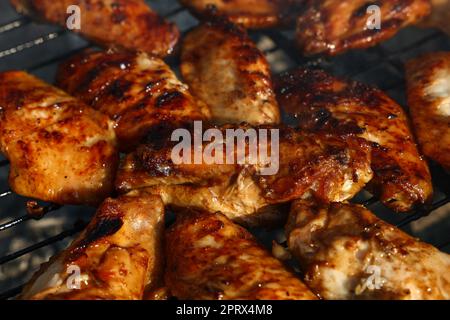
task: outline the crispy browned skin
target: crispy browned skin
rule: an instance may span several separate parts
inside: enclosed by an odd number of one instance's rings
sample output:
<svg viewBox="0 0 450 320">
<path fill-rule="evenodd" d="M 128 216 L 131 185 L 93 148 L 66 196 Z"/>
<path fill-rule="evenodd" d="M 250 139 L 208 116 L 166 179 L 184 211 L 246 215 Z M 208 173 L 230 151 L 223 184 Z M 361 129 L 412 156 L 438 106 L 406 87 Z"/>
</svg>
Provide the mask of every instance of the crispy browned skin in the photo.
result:
<svg viewBox="0 0 450 320">
<path fill-rule="evenodd" d="M 187 86 L 179 81 L 171 69 L 161 59 L 150 57 L 146 54 L 97 52 L 87 51 L 73 57 L 60 66 L 57 78 L 58 85 L 68 92 L 79 98 L 94 108 L 110 116 L 117 123 L 116 132 L 121 150 L 131 150 L 146 135 L 155 128 L 168 123 L 175 127 L 179 127 L 183 123 L 195 120 L 205 120 L 209 118 L 210 114 L 208 106 L 193 97 L 188 90 Z"/>
<path fill-rule="evenodd" d="M 105 200 L 88 226 L 68 248 L 43 265 L 26 286 L 22 292 L 21 299 L 60 299 L 81 300 L 116 299 L 121 300 L 142 299 L 145 289 L 152 290 L 161 283 L 163 265 L 162 246 L 164 227 L 164 207 L 159 197 L 135 192 L 115 199 L 109 198 Z M 72 288 L 67 284 L 74 284 L 74 266 L 79 268 L 81 277 L 80 288 Z"/>
<path fill-rule="evenodd" d="M 246 122 L 252 124 L 275 124 L 280 122 L 280 113 L 273 90 L 269 64 L 264 56 L 249 38 L 244 30 L 224 20 L 220 19 L 214 22 L 206 23 L 196 28 L 187 35 L 183 42 L 181 71 L 184 79 L 190 87 L 194 95 L 207 103 L 211 109 L 213 121 L 217 123 L 237 123 Z"/>
<path fill-rule="evenodd" d="M 409 126 L 409 120 L 401 107 L 380 90 L 360 83 L 336 78 L 319 70 L 298 69 L 280 76 L 276 81 L 276 89 L 280 106 L 288 114 L 296 117 L 295 121 L 304 129 L 316 132 L 325 132 L 340 136 L 358 136 L 364 138 L 372 143 L 372 168 L 374 172 L 374 179 L 371 184 L 371 189 L 379 195 L 384 204 L 396 211 L 407 211 L 417 204 L 423 204 L 432 198 L 432 183 L 427 163 L 422 159 L 419 153 Z"/>
<path fill-rule="evenodd" d="M 10 161 L 9 184 L 14 191 L 21 195 L 62 204 L 98 204 L 113 190 L 113 182 L 118 160 L 113 123 L 104 115 L 58 89 L 24 72 L 18 71 L 0 72 L 0 150 Z"/>
<path fill-rule="evenodd" d="M 432 11 L 430 16 L 425 19 L 422 25 L 425 26 L 438 28 L 444 31 L 450 35 L 450 0 L 431 0 L 432 7 Z"/>
<path fill-rule="evenodd" d="M 81 9 L 81 29 L 75 31 L 103 46 L 123 48 L 134 51 L 143 51 L 153 55 L 163 57 L 171 53 L 179 38 L 179 31 L 175 25 L 164 20 L 142 0 L 60 0 L 56 1 L 50 0 L 9 0 L 18 12 L 65 27 L 68 16 L 66 12 L 69 6 L 76 5 Z"/>
<path fill-rule="evenodd" d="M 325 299 L 410 299 L 414 300 L 433 299 L 450 299 L 450 256 L 425 243 L 413 238 L 395 227 L 382 221 L 363 206 L 346 204 L 317 205 L 311 202 L 299 201 L 293 203 L 288 224 L 286 228 L 289 248 L 300 263 L 305 275 L 305 282 L 315 293 Z"/>
<path fill-rule="evenodd" d="M 223 154 L 222 164 L 208 164 L 200 158 L 197 164 L 175 164 L 172 158 L 175 142 L 158 140 L 156 144 L 146 143 L 125 158 L 118 173 L 116 187 L 122 192 L 142 188 L 161 195 L 165 203 L 177 207 L 196 207 L 212 212 L 220 211 L 229 218 L 240 223 L 251 226 L 266 225 L 273 225 L 284 218 L 277 205 L 298 198 L 305 198 L 314 195 L 324 201 L 341 201 L 352 197 L 372 178 L 370 166 L 370 149 L 365 140 L 352 138 L 347 140 L 321 135 L 303 133 L 295 129 L 264 126 L 254 128 L 244 125 L 240 126 L 224 126 L 219 128 L 225 139 L 227 127 L 254 130 L 256 136 L 258 128 L 279 131 L 279 170 L 276 171 L 276 157 L 271 161 L 267 159 L 275 170 L 271 172 L 261 171 L 265 166 L 263 161 L 252 162 L 248 161 L 238 164 L 234 161 L 226 161 L 226 157 L 236 158 L 237 149 L 244 150 L 248 160 L 250 155 L 247 138 L 243 149 L 234 138 L 234 148 L 226 149 L 224 143 L 218 144 L 217 150 Z M 268 156 L 272 150 L 271 138 L 276 139 L 268 130 Z M 265 143 L 261 143 L 255 148 L 264 154 Z M 206 141 L 202 147 L 208 147 Z"/>
<path fill-rule="evenodd" d="M 297 26 L 297 41 L 304 53 L 308 55 L 320 54 L 335 55 L 350 49 L 365 48 L 373 46 L 380 42 L 388 39 L 395 35 L 401 28 L 416 23 L 429 14 L 431 10 L 429 0 L 384 0 L 373 2 L 362 0 L 343 1 L 339 0 L 309 0 L 306 10 L 299 16 Z M 369 29 L 367 24 L 374 12 L 367 12 L 367 8 L 374 4 L 381 8 L 381 29 Z"/>
<path fill-rule="evenodd" d="M 165 280 L 174 296 L 180 299 L 231 300 L 310 300 L 316 298 L 305 285 L 283 266 L 281 262 L 273 257 L 259 245 L 251 234 L 240 226 L 234 224 L 223 215 L 203 212 L 183 212 L 178 215 L 176 223 L 166 233 L 167 266 Z"/>
<path fill-rule="evenodd" d="M 425 155 L 439 163 L 450 172 L 450 52 L 436 52 L 419 57 L 408 62 L 406 69 L 407 73 L 408 97 L 409 107 L 417 137 L 420 145 Z"/>
<path fill-rule="evenodd" d="M 247 28 L 255 29 L 289 25 L 295 21 L 296 15 L 300 10 L 304 1 L 302 0 L 180 0 L 180 2 L 186 6 L 197 15 L 205 17 L 210 17 L 213 15 L 222 15 L 226 16 L 233 22 L 241 25 Z"/>
</svg>

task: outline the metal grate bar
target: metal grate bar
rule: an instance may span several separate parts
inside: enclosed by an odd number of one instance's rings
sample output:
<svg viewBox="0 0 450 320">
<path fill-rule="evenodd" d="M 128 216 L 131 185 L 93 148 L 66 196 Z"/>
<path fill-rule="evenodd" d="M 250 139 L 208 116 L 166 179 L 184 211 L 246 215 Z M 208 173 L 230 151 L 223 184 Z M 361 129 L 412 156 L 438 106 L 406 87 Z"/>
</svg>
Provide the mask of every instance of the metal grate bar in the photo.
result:
<svg viewBox="0 0 450 320">
<path fill-rule="evenodd" d="M 49 245 L 62 240 L 79 232 L 84 229 L 87 224 L 83 222 L 77 224 L 71 229 L 64 231 L 57 235 L 49 238 L 30 246 L 13 253 L 0 258 L 0 265 L 2 265 L 13 260 L 18 258 L 31 252 Z"/>
<path fill-rule="evenodd" d="M 87 45 L 72 51 L 70 51 L 64 54 L 53 58 L 38 64 L 27 69 L 27 71 L 31 72 L 36 70 L 58 62 L 66 59 L 77 53 L 87 49 L 94 47 L 91 45 Z"/>
<path fill-rule="evenodd" d="M 53 204 L 50 205 L 42 208 L 40 212 L 37 214 L 29 213 L 13 220 L 12 220 L 0 225 L 0 232 L 8 229 L 15 226 L 16 225 L 21 223 L 32 219 L 37 220 L 43 218 L 46 214 L 50 212 L 55 211 L 62 207 L 61 205 Z"/>
<path fill-rule="evenodd" d="M 427 216 L 434 211 L 440 207 L 444 206 L 450 202 L 450 197 L 446 197 L 446 198 L 437 202 L 429 207 L 425 207 L 417 210 L 416 213 L 414 213 L 406 218 L 396 225 L 396 226 L 400 228 L 405 226 L 411 223 Z"/>
<path fill-rule="evenodd" d="M 41 45 L 47 42 L 55 39 L 59 37 L 67 32 L 66 30 L 58 30 L 60 31 L 50 33 L 44 36 L 39 37 L 35 39 L 5 50 L 4 51 L 0 51 L 0 58 L 3 58 L 20 52 L 33 47 Z"/>
<path fill-rule="evenodd" d="M 0 300 L 4 300 L 12 298 L 20 294 L 21 293 L 24 286 L 25 285 L 21 285 L 19 286 L 14 288 L 0 294 Z"/>
<path fill-rule="evenodd" d="M 29 18 L 25 17 L 20 17 L 20 18 L 0 26 L 0 34 L 2 34 L 8 32 L 26 25 L 27 23 L 28 25 L 31 21 Z"/>
</svg>

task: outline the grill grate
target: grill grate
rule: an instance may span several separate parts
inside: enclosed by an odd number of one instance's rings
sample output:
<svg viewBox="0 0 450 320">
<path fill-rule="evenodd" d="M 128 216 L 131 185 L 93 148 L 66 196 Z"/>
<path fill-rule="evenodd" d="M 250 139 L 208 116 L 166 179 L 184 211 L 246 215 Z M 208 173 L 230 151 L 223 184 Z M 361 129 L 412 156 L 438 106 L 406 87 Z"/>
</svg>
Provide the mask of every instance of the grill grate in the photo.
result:
<svg viewBox="0 0 450 320">
<path fill-rule="evenodd" d="M 414 56 L 426 51 L 450 50 L 450 39 L 443 34 L 434 30 L 422 30 L 414 28 L 408 28 L 393 39 L 382 45 L 363 51 L 350 52 L 338 57 L 325 59 L 321 58 L 308 59 L 301 56 L 295 48 L 292 32 L 276 30 L 269 30 L 262 32 L 252 32 L 251 36 L 267 56 L 275 74 L 291 67 L 300 65 L 307 66 L 317 66 L 338 75 L 342 75 L 373 84 L 388 92 L 395 99 L 405 106 L 403 68 L 403 62 L 410 57 Z M 397 215 L 380 206 L 378 199 L 364 194 L 357 197 L 357 201 L 373 209 L 380 217 L 417 236 L 411 229 L 411 223 L 424 218 L 450 202 L 450 176 L 437 166 L 431 165 L 436 193 L 435 202 L 431 205 L 421 207 L 406 215 Z M 4 60 L 46 45 L 51 46 L 55 40 L 71 33 L 64 30 L 58 29 L 0 51 L 0 70 L 8 69 L 8 63 L 1 64 Z M 86 223 L 82 221 L 78 221 L 71 227 L 55 235 L 0 257 L 0 267 L 42 248 L 52 245 L 74 235 L 85 227 Z M 161 12 L 166 12 L 163 16 L 176 22 L 184 32 L 196 23 L 195 19 L 174 1 L 168 1 L 164 4 L 151 3 L 154 8 Z M 46 204 L 37 215 L 30 209 L 26 214 L 0 224 L 0 236 L 8 230 L 12 230 L 30 220 L 39 220 L 62 207 L 54 204 Z M 39 73 L 63 60 L 76 52 L 94 46 L 87 43 L 73 49 L 65 50 L 58 55 L 32 65 L 24 69 L 30 72 Z M 24 17 L 19 17 L 0 26 L 0 46 L 8 34 L 15 32 L 20 32 L 34 23 L 28 18 Z M 7 299 L 19 294 L 24 285 L 20 285 L 0 293 L 0 299 Z M 14 195 L 11 190 L 6 190 L 0 194 L 0 205 L 3 209 L 2 201 Z M 434 244 L 442 250 L 450 245 L 450 237 Z M 0 160 L 0 169 L 7 169 L 8 160 Z M 177 71 L 176 59 L 171 59 L 170 64 Z M 0 211 L 0 218 L 4 217 L 5 213 Z M 0 291 L 6 289 L 0 286 Z M 446 220 L 448 225 L 449 215 Z M 17 57 L 19 63 L 21 58 Z"/>
</svg>

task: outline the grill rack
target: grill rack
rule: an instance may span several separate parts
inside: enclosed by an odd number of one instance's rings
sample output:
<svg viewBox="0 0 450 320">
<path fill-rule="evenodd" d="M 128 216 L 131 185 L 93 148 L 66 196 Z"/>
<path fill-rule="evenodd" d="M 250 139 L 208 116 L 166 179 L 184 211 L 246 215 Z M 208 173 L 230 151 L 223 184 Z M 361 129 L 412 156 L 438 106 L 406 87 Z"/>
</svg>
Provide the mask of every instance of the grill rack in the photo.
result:
<svg viewBox="0 0 450 320">
<path fill-rule="evenodd" d="M 412 50 L 416 51 L 427 43 L 446 37 L 440 31 L 433 31 L 400 49 L 390 50 L 380 45 L 365 51 L 377 57 L 366 67 L 356 68 L 355 72 L 344 71 L 342 75 L 357 79 L 371 73 L 381 65 L 385 65 L 383 69 L 392 70 L 400 76 L 392 83 L 379 86 L 388 93 L 399 92 L 404 89 L 403 66 L 400 56 Z M 265 37 L 271 40 L 272 45 L 261 50 L 267 55 L 275 54 L 281 52 L 297 66 L 321 67 L 326 70 L 332 70 L 338 73 L 331 67 L 339 62 L 339 58 L 305 58 L 300 55 L 289 32 L 281 30 L 252 31 L 249 35 L 256 40 Z M 434 211 L 450 203 L 450 175 L 437 165 L 432 162 L 431 166 L 434 188 L 442 195 L 431 204 L 422 206 L 409 213 L 401 215 L 401 219 L 391 223 L 402 229 L 407 228 L 413 222 L 428 216 Z M 58 234 L 45 239 L 32 245 L 0 257 L 0 266 L 1 266 L 41 248 L 48 246 L 74 235 L 83 230 L 88 223 L 84 221 L 77 221 L 72 227 Z M 70 32 L 63 29 L 59 29 L 14 46 L 0 52 L 0 60 L 48 43 Z M 63 206 L 53 204 L 49 204 L 42 207 L 37 214 L 30 210 L 24 215 L 0 224 L 0 233 L 31 220 L 39 220 Z M 64 60 L 78 51 L 93 47 L 93 44 L 89 43 L 74 50 L 70 50 L 62 54 L 31 66 L 24 70 L 33 72 Z M 33 23 L 29 17 L 20 17 L 0 26 L 0 37 L 11 31 L 17 30 Z M 8 299 L 18 295 L 24 286 L 23 284 L 0 293 L 0 300 Z M 182 13 L 187 14 L 186 9 L 179 5 L 162 14 L 163 18 L 171 19 Z M 369 207 L 379 205 L 379 200 L 375 197 L 365 197 L 357 202 Z M 12 191 L 8 189 L 0 193 L 0 207 L 2 199 L 14 195 Z M 450 246 L 450 235 L 447 240 L 435 246 L 441 249 Z M 0 160 L 0 168 L 7 166 L 10 163 L 6 160 Z M 176 69 L 176 61 L 170 58 L 169 64 Z M 400 215 L 391 213 L 392 217 Z M 183 35 L 187 30 L 182 30 Z"/>
</svg>

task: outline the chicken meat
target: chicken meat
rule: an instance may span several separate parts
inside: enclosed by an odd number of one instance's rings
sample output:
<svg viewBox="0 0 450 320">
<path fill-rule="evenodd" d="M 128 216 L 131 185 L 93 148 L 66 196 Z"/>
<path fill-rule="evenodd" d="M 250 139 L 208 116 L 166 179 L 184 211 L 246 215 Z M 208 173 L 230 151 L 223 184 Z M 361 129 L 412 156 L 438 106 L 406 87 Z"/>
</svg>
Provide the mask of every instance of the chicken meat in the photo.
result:
<svg viewBox="0 0 450 320">
<path fill-rule="evenodd" d="M 312 300 L 317 298 L 296 276 L 285 268 L 282 263 L 275 258 L 257 243 L 253 236 L 245 229 L 235 224 L 221 214 L 217 213 L 195 212 L 182 212 L 177 217 L 177 221 L 166 233 L 167 266 L 165 276 L 165 280 L 173 295 L 180 299 L 231 300 Z"/>
<path fill-rule="evenodd" d="M 286 229 L 289 249 L 298 260 L 305 275 L 305 283 L 319 296 L 325 299 L 390 299 L 403 300 L 450 299 L 450 256 L 425 243 L 413 238 L 395 227 L 381 220 L 363 206 L 343 203 L 335 203 L 328 205 L 319 205 L 310 201 L 299 200 L 293 203 L 288 223 Z"/>
<path fill-rule="evenodd" d="M 350 1 L 334 0 L 307 0 L 306 9 L 300 15 L 297 22 L 297 41 L 304 54 L 309 55 L 322 54 L 335 55 L 351 49 L 368 48 L 392 37 L 403 27 L 417 23 L 430 13 L 431 9 L 429 0 L 384 0 L 380 1 L 354 0 Z"/>
<path fill-rule="evenodd" d="M 109 198 L 104 201 L 88 226 L 68 248 L 43 265 L 24 288 L 20 298 L 27 300 L 100 300 L 135 300 L 143 298 L 145 291 L 151 291 L 161 285 L 163 276 L 163 268 L 162 243 L 164 236 L 164 207 L 159 197 L 137 192 L 133 192 L 115 199 Z"/>
<path fill-rule="evenodd" d="M 179 38 L 179 31 L 175 25 L 164 20 L 146 4 L 144 0 L 62 0 L 9 0 L 18 12 L 41 20 L 67 27 L 72 20 L 72 15 L 79 14 L 80 21 L 79 25 L 74 24 L 70 29 L 103 46 L 108 47 L 122 48 L 134 51 L 143 51 L 153 55 L 164 57 L 172 52 Z M 71 9 L 77 7 L 79 11 Z"/>
<path fill-rule="evenodd" d="M 204 23 L 189 33 L 185 38 L 182 45 L 181 70 L 184 79 L 190 87 L 193 94 L 210 105 L 213 121 L 218 124 L 247 122 L 254 125 L 279 123 L 280 119 L 279 109 L 272 86 L 270 67 L 264 55 L 249 38 L 243 29 L 223 19 L 219 19 L 212 22 Z"/>
<path fill-rule="evenodd" d="M 117 175 L 116 188 L 121 192 L 145 188 L 150 192 L 160 194 L 166 204 L 176 207 L 193 207 L 212 212 L 220 211 L 232 220 L 248 226 L 275 225 L 285 217 L 279 209 L 279 205 L 297 198 L 306 198 L 313 195 L 326 202 L 335 201 L 342 201 L 352 197 L 372 178 L 370 148 L 365 140 L 353 137 L 346 140 L 317 134 L 307 134 L 291 128 L 266 126 L 252 127 L 248 125 L 234 126 L 228 125 L 205 130 L 205 136 L 212 134 L 210 129 L 216 129 L 213 142 L 196 145 L 195 141 L 177 143 L 168 138 L 143 144 L 125 158 Z M 199 131 L 194 127 L 192 133 L 186 130 L 193 138 Z M 181 145 L 186 145 L 190 148 L 179 149 Z"/>
<path fill-rule="evenodd" d="M 426 156 L 441 164 L 448 171 L 450 171 L 450 52 L 434 52 L 409 61 L 406 68 L 407 72 L 408 99 L 410 111 L 416 134 L 422 150 Z"/>
<path fill-rule="evenodd" d="M 13 191 L 21 195 L 62 204 L 85 204 L 96 205 L 108 196 L 113 189 L 114 176 L 117 168 L 118 158 L 113 122 L 109 118 L 62 91 L 25 72 L 19 71 L 0 72 L 0 150 L 10 161 L 9 183 Z"/>
<path fill-rule="evenodd" d="M 409 120 L 401 107 L 380 90 L 364 84 L 334 77 L 320 70 L 297 69 L 281 75 L 275 82 L 280 107 L 285 111 L 289 121 L 294 120 L 303 130 L 332 134 L 336 136 L 358 136 L 364 138 L 372 144 L 372 168 L 374 172 L 374 178 L 370 185 L 370 190 L 379 196 L 384 204 L 395 211 L 402 212 L 412 209 L 415 205 L 419 205 L 431 200 L 433 191 L 429 169 L 427 163 L 420 155 L 409 126 Z"/>
<path fill-rule="evenodd" d="M 450 35 L 450 25 L 449 21 L 450 17 L 450 0 L 431 0 L 432 7 L 432 11 L 430 16 L 426 18 L 422 24 L 422 26 L 438 28 Z"/>
<path fill-rule="evenodd" d="M 191 95 L 186 85 L 179 81 L 173 71 L 161 59 L 148 56 L 144 53 L 121 53 L 86 51 L 71 58 L 60 66 L 57 77 L 57 82 L 60 87 L 82 100 L 94 108 L 108 115 L 117 123 L 116 130 L 120 149 L 124 151 L 130 151 L 137 145 L 142 138 L 162 125 L 166 126 L 169 122 L 175 128 L 193 120 L 207 120 L 211 116 L 208 106 Z"/>
<path fill-rule="evenodd" d="M 210 18 L 212 16 L 225 16 L 234 23 L 242 25 L 243 27 L 255 29 L 282 26 L 287 26 L 295 23 L 295 18 L 303 6 L 305 0 L 180 0 L 180 2 L 192 11 L 197 16 Z"/>
</svg>

